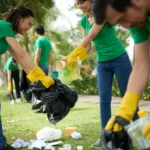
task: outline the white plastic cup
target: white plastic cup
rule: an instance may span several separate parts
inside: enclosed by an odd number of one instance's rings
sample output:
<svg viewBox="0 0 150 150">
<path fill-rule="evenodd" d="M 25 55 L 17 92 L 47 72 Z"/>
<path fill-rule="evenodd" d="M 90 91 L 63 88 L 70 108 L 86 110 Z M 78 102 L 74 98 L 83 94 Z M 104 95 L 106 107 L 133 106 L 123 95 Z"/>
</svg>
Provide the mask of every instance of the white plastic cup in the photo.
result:
<svg viewBox="0 0 150 150">
<path fill-rule="evenodd" d="M 56 70 L 59 71 L 60 71 L 66 67 L 66 62 L 63 60 L 59 60 L 61 61 L 57 61 L 56 64 Z"/>
<path fill-rule="evenodd" d="M 125 129 L 129 135 L 130 137 L 133 141 L 133 142 L 136 146 L 138 150 L 142 150 L 145 149 L 150 148 L 150 140 L 148 140 L 142 135 L 142 131 L 144 127 L 148 122 L 149 120 L 150 122 L 150 117 L 146 116 L 144 117 L 143 117 L 133 122 L 127 126 L 126 125 Z"/>
</svg>

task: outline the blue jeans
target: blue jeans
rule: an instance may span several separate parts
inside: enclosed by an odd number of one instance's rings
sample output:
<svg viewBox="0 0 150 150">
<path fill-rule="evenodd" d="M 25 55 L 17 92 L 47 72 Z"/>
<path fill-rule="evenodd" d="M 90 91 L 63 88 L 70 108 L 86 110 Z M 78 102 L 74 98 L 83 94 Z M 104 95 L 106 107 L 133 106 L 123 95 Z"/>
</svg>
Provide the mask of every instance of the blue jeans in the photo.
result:
<svg viewBox="0 0 150 150">
<path fill-rule="evenodd" d="M 0 148 L 6 145 L 6 139 L 4 135 L 3 134 L 2 126 L 1 117 L 1 113 L 0 116 Z M 1 112 L 1 103 L 0 105 L 0 114 Z"/>
<path fill-rule="evenodd" d="M 39 66 L 43 71 L 43 73 L 44 71 L 47 76 L 49 71 L 49 66 L 47 65 L 48 66 L 40 65 Z"/>
<path fill-rule="evenodd" d="M 98 87 L 98 91 L 100 99 L 100 117 L 102 126 L 102 130 L 106 125 L 111 116 L 111 98 L 112 84 L 114 75 L 116 75 L 116 76 L 118 83 L 119 88 L 122 96 L 125 94 L 129 77 L 132 70 L 131 64 L 128 56 L 127 53 L 124 53 L 124 54 L 112 60 L 103 62 L 98 62 L 97 71 Z M 137 114 L 138 108 L 133 118 L 133 120 L 139 119 Z"/>
</svg>

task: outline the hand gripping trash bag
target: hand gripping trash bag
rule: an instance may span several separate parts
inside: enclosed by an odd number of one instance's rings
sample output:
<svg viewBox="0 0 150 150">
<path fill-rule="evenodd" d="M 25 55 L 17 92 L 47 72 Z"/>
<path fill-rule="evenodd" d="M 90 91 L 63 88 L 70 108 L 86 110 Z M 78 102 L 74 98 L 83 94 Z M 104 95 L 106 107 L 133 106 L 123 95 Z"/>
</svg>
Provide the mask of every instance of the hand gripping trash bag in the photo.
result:
<svg viewBox="0 0 150 150">
<path fill-rule="evenodd" d="M 54 85 L 48 88 L 45 88 L 40 81 L 38 81 L 34 83 L 30 86 L 31 91 L 33 92 L 37 99 L 41 99 L 45 105 L 46 107 L 47 116 L 50 123 L 55 124 L 59 121 L 63 119 L 69 112 L 71 108 L 73 108 L 78 98 L 77 92 L 73 90 L 64 84 L 59 80 L 58 79 L 54 79 L 55 83 Z"/>
<path fill-rule="evenodd" d="M 118 132 L 114 132 L 111 130 L 108 131 L 104 130 L 104 132 L 103 132 L 101 137 L 102 139 L 102 144 L 103 150 L 134 150 L 134 146 L 133 148 L 130 137 L 128 135 L 124 129 Z M 118 123 L 124 127 L 124 126 L 129 124 L 129 122 L 121 117 L 120 116 L 116 116 L 115 122 Z"/>
</svg>

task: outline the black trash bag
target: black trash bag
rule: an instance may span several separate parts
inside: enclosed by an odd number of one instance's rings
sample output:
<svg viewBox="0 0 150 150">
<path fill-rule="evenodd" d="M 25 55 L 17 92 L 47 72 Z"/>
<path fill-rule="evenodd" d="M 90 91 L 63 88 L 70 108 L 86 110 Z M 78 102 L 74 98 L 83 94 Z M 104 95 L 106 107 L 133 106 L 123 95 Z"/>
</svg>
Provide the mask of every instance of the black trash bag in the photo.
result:
<svg viewBox="0 0 150 150">
<path fill-rule="evenodd" d="M 32 106 L 32 110 L 40 109 L 43 104 L 43 102 L 42 101 L 37 99 L 33 93 L 32 94 L 32 99 L 31 97 Z"/>
<path fill-rule="evenodd" d="M 112 130 L 108 131 L 104 130 L 104 132 L 102 134 L 102 144 L 103 150 L 134 150 L 134 146 L 133 148 L 131 140 L 130 138 L 125 130 L 124 129 L 119 132 L 113 132 Z M 118 123 L 124 127 L 125 126 L 129 124 L 129 122 L 128 121 L 124 119 L 119 116 L 116 116 L 115 123 Z"/>
<path fill-rule="evenodd" d="M 59 80 L 54 78 L 55 84 L 49 88 L 45 88 L 40 81 L 38 81 L 31 85 L 31 90 L 34 94 L 36 98 L 42 100 L 45 106 L 46 106 L 46 110 L 48 119 L 49 120 L 51 124 L 55 124 L 59 121 L 63 119 L 69 112 L 71 108 L 73 108 L 75 104 L 78 99 L 78 97 L 77 92 L 73 90 L 64 84 Z"/>
</svg>

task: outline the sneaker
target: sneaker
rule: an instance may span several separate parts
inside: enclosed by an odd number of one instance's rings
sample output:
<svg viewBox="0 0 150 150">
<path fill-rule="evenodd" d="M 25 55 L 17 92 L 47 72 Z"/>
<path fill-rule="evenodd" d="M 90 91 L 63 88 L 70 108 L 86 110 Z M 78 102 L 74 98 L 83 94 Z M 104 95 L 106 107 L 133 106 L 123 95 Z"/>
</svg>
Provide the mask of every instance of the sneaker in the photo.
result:
<svg viewBox="0 0 150 150">
<path fill-rule="evenodd" d="M 102 147 L 102 141 L 100 139 L 98 140 L 90 146 L 93 148 L 98 148 Z"/>
<path fill-rule="evenodd" d="M 15 150 L 15 148 L 7 144 L 7 145 L 1 148 L 0 149 L 1 150 Z"/>
<path fill-rule="evenodd" d="M 10 102 L 13 106 L 15 104 L 15 100 L 11 100 Z"/>
<path fill-rule="evenodd" d="M 17 103 L 21 103 L 22 102 L 21 98 L 20 98 L 16 99 L 16 101 Z"/>
</svg>

